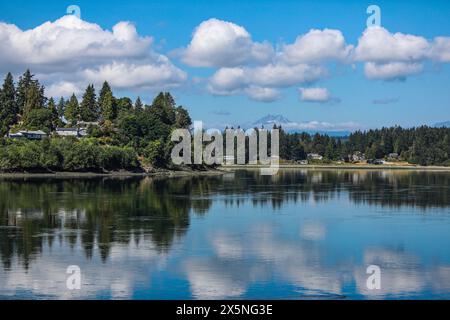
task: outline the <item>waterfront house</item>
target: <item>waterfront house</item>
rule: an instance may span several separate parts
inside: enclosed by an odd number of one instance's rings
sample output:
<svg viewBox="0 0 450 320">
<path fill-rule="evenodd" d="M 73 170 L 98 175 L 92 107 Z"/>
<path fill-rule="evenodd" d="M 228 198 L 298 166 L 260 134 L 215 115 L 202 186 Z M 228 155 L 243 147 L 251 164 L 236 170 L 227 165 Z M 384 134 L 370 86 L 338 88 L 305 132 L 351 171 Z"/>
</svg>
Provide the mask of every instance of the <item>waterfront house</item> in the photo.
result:
<svg viewBox="0 0 450 320">
<path fill-rule="evenodd" d="M 358 162 L 365 161 L 366 159 L 365 154 L 359 151 L 357 151 L 350 155 L 349 158 L 352 162 Z"/>
<path fill-rule="evenodd" d="M 397 159 L 399 158 L 399 154 L 397 153 L 389 153 L 387 157 L 390 159 Z"/>
<path fill-rule="evenodd" d="M 309 153 L 308 155 L 307 153 L 307 157 L 308 159 L 317 160 L 323 160 L 323 156 L 319 155 L 321 154 L 313 153 Z"/>
<path fill-rule="evenodd" d="M 47 135 L 44 131 L 40 130 L 33 131 L 27 130 L 22 130 L 15 133 L 10 133 L 9 132 L 8 137 L 14 139 L 23 138 L 31 140 L 40 140 L 47 136 Z"/>
<path fill-rule="evenodd" d="M 58 136 L 67 137 L 74 137 L 81 138 L 87 135 L 86 129 L 74 128 L 57 128 L 55 132 Z"/>
</svg>

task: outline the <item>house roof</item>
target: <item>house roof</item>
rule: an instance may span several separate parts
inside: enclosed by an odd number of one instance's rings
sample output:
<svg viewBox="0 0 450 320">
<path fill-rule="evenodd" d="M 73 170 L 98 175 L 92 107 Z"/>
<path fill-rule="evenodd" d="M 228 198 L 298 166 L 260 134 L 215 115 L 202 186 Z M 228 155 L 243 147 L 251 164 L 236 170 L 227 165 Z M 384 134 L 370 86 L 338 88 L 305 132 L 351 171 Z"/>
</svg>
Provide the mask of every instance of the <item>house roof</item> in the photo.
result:
<svg viewBox="0 0 450 320">
<path fill-rule="evenodd" d="M 62 131 L 73 132 L 71 131 L 77 132 L 78 130 L 78 128 L 56 128 L 56 131 Z"/>
<path fill-rule="evenodd" d="M 27 134 L 42 135 L 46 135 L 46 133 L 41 130 L 36 130 L 38 131 L 20 131 L 19 133 L 23 134 Z"/>
<path fill-rule="evenodd" d="M 99 122 L 90 122 L 84 121 L 81 121 L 77 122 L 77 124 L 82 125 L 99 125 Z"/>
</svg>

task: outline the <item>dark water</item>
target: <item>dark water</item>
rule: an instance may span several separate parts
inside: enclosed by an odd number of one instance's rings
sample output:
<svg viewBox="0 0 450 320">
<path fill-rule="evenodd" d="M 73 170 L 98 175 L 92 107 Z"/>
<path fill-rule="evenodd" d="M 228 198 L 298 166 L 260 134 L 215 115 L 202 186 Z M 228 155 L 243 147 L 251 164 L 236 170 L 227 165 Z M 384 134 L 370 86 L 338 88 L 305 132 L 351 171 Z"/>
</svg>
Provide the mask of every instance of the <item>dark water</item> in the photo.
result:
<svg viewBox="0 0 450 320">
<path fill-rule="evenodd" d="M 285 170 L 273 177 L 259 176 L 257 171 L 243 171 L 218 177 L 204 177 L 161 179 L 152 178 L 32 179 L 0 179 L 0 298 L 64 299 L 69 298 L 108 299 L 250 299 L 271 298 L 302 299 L 402 299 L 407 298 L 450 299 L 450 174 L 443 172 L 393 171 Z M 81 271 L 81 290 L 69 290 L 66 285 L 68 265 L 78 265 Z M 381 289 L 370 290 L 366 284 L 368 276 L 366 270 L 369 265 L 378 265 L 381 271 Z"/>
</svg>

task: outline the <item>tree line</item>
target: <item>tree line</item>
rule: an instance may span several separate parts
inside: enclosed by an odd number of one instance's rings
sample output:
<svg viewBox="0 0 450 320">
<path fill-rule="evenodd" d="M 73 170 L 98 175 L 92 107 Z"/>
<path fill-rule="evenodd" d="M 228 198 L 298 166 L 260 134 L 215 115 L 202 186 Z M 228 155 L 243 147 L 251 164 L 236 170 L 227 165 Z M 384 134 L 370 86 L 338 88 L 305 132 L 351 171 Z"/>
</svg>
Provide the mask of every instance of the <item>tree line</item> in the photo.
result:
<svg viewBox="0 0 450 320">
<path fill-rule="evenodd" d="M 160 92 L 149 105 L 144 104 L 138 96 L 134 102 L 128 97 L 115 97 L 109 84 L 105 81 L 97 95 L 94 84 L 87 85 L 80 102 L 74 93 L 69 99 L 60 98 L 58 102 L 45 96 L 45 88 L 28 69 L 18 80 L 16 85 L 11 73 L 7 73 L 0 91 L 0 170 L 67 170 L 71 171 L 88 170 L 137 169 L 147 165 L 154 167 L 171 167 L 170 154 L 174 144 L 170 139 L 171 131 L 176 128 L 190 128 L 192 124 L 188 111 L 177 104 L 169 92 Z M 427 165 L 450 165 L 450 128 L 437 128 L 424 126 L 413 128 L 395 127 L 353 132 L 347 137 L 331 137 L 325 134 L 287 133 L 280 127 L 274 127 L 280 129 L 280 157 L 285 160 L 306 160 L 310 152 L 322 155 L 325 162 L 338 161 L 349 161 L 352 154 L 357 152 L 365 154 L 366 159 L 379 159 L 388 157 L 391 153 L 397 153 L 400 159 L 414 164 Z M 90 125 L 87 130 L 89 136 L 83 139 L 50 137 L 41 141 L 16 140 L 4 138 L 8 133 L 23 129 L 44 131 L 50 133 L 58 127 L 73 127 L 82 121 L 86 123 L 95 122 L 99 125 Z"/>
<path fill-rule="evenodd" d="M 173 128 L 190 128 L 191 119 L 187 110 L 181 106 L 177 106 L 170 92 L 160 92 L 150 105 L 144 105 L 139 96 L 134 102 L 128 97 L 116 98 L 109 84 L 105 81 L 97 96 L 94 84 L 89 84 L 85 90 L 80 102 L 74 93 L 68 100 L 61 97 L 58 102 L 45 96 L 45 88 L 28 69 L 24 74 L 20 76 L 16 85 L 11 73 L 7 74 L 0 90 L 0 170 L 30 170 L 34 169 L 65 170 L 117 169 L 139 167 L 140 163 L 156 166 L 163 166 L 169 163 L 170 152 L 173 144 L 170 140 L 170 134 Z M 87 127 L 88 138 L 83 139 L 54 137 L 38 141 L 13 140 L 4 138 L 8 133 L 20 130 L 42 130 L 48 133 L 55 131 L 57 127 L 74 127 L 81 122 L 98 124 Z"/>
<path fill-rule="evenodd" d="M 390 154 L 397 154 L 399 159 L 415 164 L 424 165 L 450 165 L 450 128 L 443 127 L 439 128 L 433 127 L 423 126 L 411 128 L 404 128 L 397 126 L 393 127 L 377 129 L 365 131 L 357 131 L 352 133 L 347 137 L 331 137 L 327 135 L 317 134 L 311 135 L 307 133 L 285 133 L 282 129 L 280 136 L 280 158 L 290 160 L 299 160 L 306 159 L 308 153 L 316 153 L 322 155 L 326 161 L 350 161 L 349 156 L 357 152 L 364 153 L 366 159 L 379 159 L 388 158 Z"/>
</svg>

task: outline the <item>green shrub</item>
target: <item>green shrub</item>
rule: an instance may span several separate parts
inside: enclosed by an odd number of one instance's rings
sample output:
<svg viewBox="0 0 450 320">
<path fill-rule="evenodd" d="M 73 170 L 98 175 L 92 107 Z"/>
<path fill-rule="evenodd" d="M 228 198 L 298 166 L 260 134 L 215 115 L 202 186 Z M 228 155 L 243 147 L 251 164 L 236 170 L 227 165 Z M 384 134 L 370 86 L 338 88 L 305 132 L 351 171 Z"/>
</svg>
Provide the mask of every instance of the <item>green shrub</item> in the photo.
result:
<svg viewBox="0 0 450 320">
<path fill-rule="evenodd" d="M 144 151 L 144 155 L 146 162 L 154 166 L 158 167 L 163 165 L 164 163 L 164 145 L 162 141 L 158 140 L 155 140 L 150 142 Z"/>
</svg>

